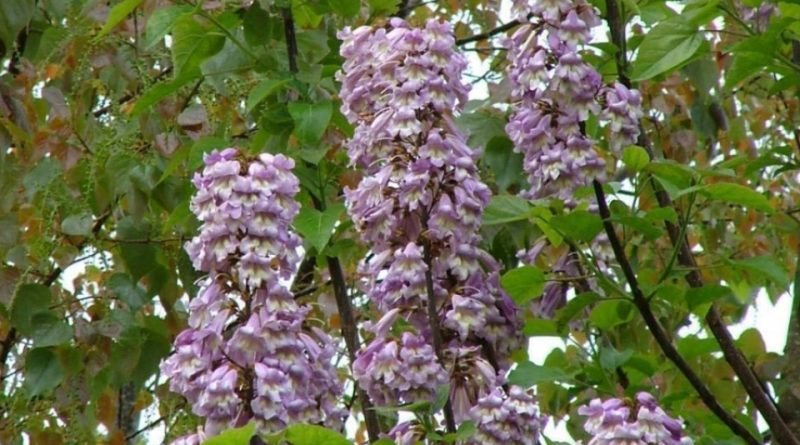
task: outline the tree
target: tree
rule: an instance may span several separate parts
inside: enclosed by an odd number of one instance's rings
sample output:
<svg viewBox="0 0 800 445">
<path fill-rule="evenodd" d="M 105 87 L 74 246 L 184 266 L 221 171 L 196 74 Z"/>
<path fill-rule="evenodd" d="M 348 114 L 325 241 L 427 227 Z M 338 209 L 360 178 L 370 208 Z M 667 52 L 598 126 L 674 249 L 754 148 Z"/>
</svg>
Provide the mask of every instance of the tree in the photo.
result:
<svg viewBox="0 0 800 445">
<path fill-rule="evenodd" d="M 793 1 L 699 0 L 680 4 L 655 0 L 425 2 L 373 0 L 176 1 L 168 0 L 18 0 L 0 5 L 0 443 L 147 443 L 154 429 L 189 443 L 219 434 L 217 443 L 304 443 L 390 440 L 433 443 L 557 443 L 540 435 L 544 423 L 564 422 L 575 441 L 619 435 L 657 443 L 797 444 L 800 439 L 800 340 L 798 177 L 797 89 L 800 84 L 800 9 Z M 761 332 L 751 328 L 736 338 L 729 329 L 754 307 L 758 294 L 794 300 L 785 352 L 767 352 Z M 543 335 L 564 339 L 566 348 L 552 350 L 540 365 L 527 357 Z"/>
</svg>

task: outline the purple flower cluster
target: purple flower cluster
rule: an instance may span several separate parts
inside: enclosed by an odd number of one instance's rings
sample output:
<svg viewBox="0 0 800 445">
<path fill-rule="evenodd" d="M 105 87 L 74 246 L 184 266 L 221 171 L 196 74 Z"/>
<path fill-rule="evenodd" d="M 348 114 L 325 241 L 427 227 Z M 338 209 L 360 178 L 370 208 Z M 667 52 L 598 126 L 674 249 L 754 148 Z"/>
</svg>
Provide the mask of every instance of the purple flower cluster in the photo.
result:
<svg viewBox="0 0 800 445">
<path fill-rule="evenodd" d="M 422 28 L 413 28 L 401 19 L 392 19 L 388 28 L 345 29 L 340 34 L 345 62 L 338 78 L 341 82 L 342 112 L 356 127 L 348 152 L 353 165 L 363 168 L 364 177 L 356 188 L 345 190 L 348 209 L 363 240 L 370 244 L 371 254 L 361 265 L 366 293 L 384 316 L 374 327 L 375 337 L 359 354 L 353 369 L 356 379 L 379 404 L 406 403 L 432 399 L 438 385 L 451 382 L 451 400 L 457 418 L 466 418 L 471 407 L 497 386 L 497 375 L 506 369 L 509 352 L 521 346 L 516 307 L 499 286 L 498 263 L 479 247 L 482 213 L 490 198 L 490 189 L 480 180 L 475 163 L 478 154 L 466 145 L 465 137 L 455 126 L 452 113 L 459 110 L 465 101 L 468 88 L 460 79 L 466 60 L 454 50 L 455 42 L 449 24 L 431 20 Z M 440 363 L 432 346 L 432 333 L 427 316 L 429 275 L 432 282 L 433 302 L 445 345 Z M 483 347 L 492 350 L 497 370 L 481 354 Z M 399 318 L 405 319 L 405 332 L 394 332 L 393 327 Z"/>
<path fill-rule="evenodd" d="M 204 435 L 211 436 L 228 427 L 240 426 L 254 418 L 262 432 L 277 431 L 290 423 L 303 422 L 340 426 L 345 413 L 337 404 L 341 391 L 335 367 L 331 363 L 336 350 L 331 338 L 321 330 L 305 326 L 308 308 L 299 306 L 281 280 L 291 277 L 298 261 L 299 238 L 289 227 L 299 207 L 293 196 L 300 190 L 298 180 L 291 172 L 293 161 L 281 155 L 262 154 L 251 161 L 230 148 L 205 155 L 205 170 L 195 175 L 193 182 L 198 191 L 191 201 L 191 209 L 202 223 L 199 234 L 185 246 L 196 268 L 209 273 L 196 297 L 189 304 L 189 327 L 180 333 L 175 340 L 175 352 L 162 363 L 161 370 L 170 380 L 170 389 L 186 397 L 194 413 L 206 419 Z M 189 436 L 179 439 L 189 444 L 200 436 Z"/>
<path fill-rule="evenodd" d="M 579 408 L 578 413 L 588 417 L 583 429 L 593 436 L 588 445 L 693 445 L 693 440 L 685 435 L 682 420 L 670 417 L 658 404 L 653 396 L 644 392 L 639 392 L 636 397 L 636 401 L 631 404 L 616 398 L 606 400 L 594 399 L 589 404 Z"/>
<path fill-rule="evenodd" d="M 506 395 L 499 388 L 480 399 L 470 412 L 471 419 L 475 422 L 477 429 L 476 433 L 463 444 L 466 445 L 476 445 L 493 444 L 502 445 L 507 444 L 534 445 L 539 443 L 539 435 L 547 421 L 546 417 L 540 416 L 534 397 L 519 387 L 512 385 Z"/>
<path fill-rule="evenodd" d="M 611 150 L 616 150 L 635 141 L 638 134 L 639 107 L 641 100 L 638 92 L 617 84 L 612 87 L 604 86 L 598 72 L 580 56 L 581 46 L 590 40 L 592 28 L 600 23 L 594 8 L 583 0 L 514 0 L 513 9 L 520 19 L 530 21 L 519 28 L 505 43 L 508 50 L 509 76 L 513 86 L 512 94 L 517 102 L 506 129 L 517 150 L 524 154 L 524 166 L 532 188 L 523 194 L 529 198 L 555 197 L 570 203 L 575 188 L 588 184 L 594 179 L 604 179 L 605 162 L 593 148 L 594 142 L 585 135 L 582 127 L 590 115 L 597 115 L 609 122 Z"/>
</svg>

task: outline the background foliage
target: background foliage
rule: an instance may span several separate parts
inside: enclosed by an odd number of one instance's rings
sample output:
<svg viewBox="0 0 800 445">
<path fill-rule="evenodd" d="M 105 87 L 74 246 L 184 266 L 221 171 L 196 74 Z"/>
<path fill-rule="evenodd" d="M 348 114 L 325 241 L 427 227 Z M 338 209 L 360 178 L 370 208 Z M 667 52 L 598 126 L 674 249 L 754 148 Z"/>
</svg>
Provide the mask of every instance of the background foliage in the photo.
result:
<svg viewBox="0 0 800 445">
<path fill-rule="evenodd" d="M 598 273 L 597 261 L 610 256 L 588 245 L 605 227 L 596 212 L 567 210 L 553 202 L 529 202 L 515 196 L 525 182 L 520 160 L 504 131 L 509 93 L 500 40 L 514 24 L 500 22 L 498 0 L 399 2 L 392 0 L 207 0 L 202 2 L 159 0 L 17 0 L 0 2 L 0 424 L 0 443 L 143 443 L 151 428 L 164 428 L 169 439 L 193 429 L 198 422 L 158 376 L 158 364 L 170 351 L 172 339 L 185 326 L 187 300 L 194 295 L 197 276 L 181 246 L 198 228 L 189 210 L 190 179 L 209 150 L 235 145 L 249 153 L 282 152 L 298 160 L 303 209 L 294 226 L 304 239 L 307 257 L 292 287 L 299 297 L 314 304 L 316 315 L 338 335 L 340 324 L 326 268 L 329 257 L 340 259 L 360 322 L 375 315 L 355 288 L 357 260 L 366 253 L 343 210 L 341 188 L 358 184 L 358 173 L 348 168 L 342 141 L 353 131 L 341 113 L 334 74 L 341 66 L 336 32 L 345 25 L 380 24 L 393 14 L 406 15 L 413 24 L 435 16 L 453 23 L 461 47 L 472 55 L 471 80 L 488 93 L 458 118 L 473 147 L 483 150 L 482 174 L 496 194 L 484 218 L 485 247 L 506 266 L 503 285 L 521 306 L 540 297 L 545 283 L 557 279 L 578 291 L 551 319 L 526 314 L 525 332 L 536 349 L 538 335 L 568 339 L 566 350 L 554 349 L 543 364 L 533 364 L 521 350 L 512 383 L 536 387 L 542 410 L 557 420 L 569 415 L 568 428 L 576 439 L 583 437 L 575 410 L 593 396 L 630 395 L 641 389 L 656 392 L 664 406 L 683 417 L 698 443 L 742 443 L 703 403 L 682 374 L 661 352 L 630 297 L 631 289 L 614 260 L 609 274 Z M 799 168 L 800 2 L 693 0 L 679 4 L 655 0 L 594 2 L 605 18 L 612 3 L 621 13 L 611 30 L 627 29 L 627 39 L 597 39 L 589 58 L 608 80 L 630 78 L 644 97 L 643 142 L 626 149 L 606 187 L 612 220 L 651 309 L 685 360 L 701 377 L 721 405 L 760 438 L 757 410 L 703 321 L 713 303 L 727 324 L 740 320 L 761 291 L 774 301 L 797 289 Z M 785 354 L 767 352 L 760 332 L 750 329 L 735 340 L 754 372 L 767 387 L 796 436 L 800 432 L 800 318 L 793 316 Z M 581 252 L 585 276 L 568 278 L 552 264 L 570 246 Z M 551 245 L 535 266 L 519 267 L 515 254 L 544 236 Z M 687 267 L 665 229 L 665 220 L 686 235 L 697 267 Z M 656 190 L 665 190 L 675 205 L 661 208 Z M 580 287 L 580 279 L 595 279 L 602 293 Z M 293 17 L 296 36 L 287 42 L 286 22 Z M 288 57 L 287 43 L 296 40 L 298 60 Z M 604 136 L 588 125 L 606 155 Z M 694 273 L 702 286 L 683 280 Z"/>
</svg>

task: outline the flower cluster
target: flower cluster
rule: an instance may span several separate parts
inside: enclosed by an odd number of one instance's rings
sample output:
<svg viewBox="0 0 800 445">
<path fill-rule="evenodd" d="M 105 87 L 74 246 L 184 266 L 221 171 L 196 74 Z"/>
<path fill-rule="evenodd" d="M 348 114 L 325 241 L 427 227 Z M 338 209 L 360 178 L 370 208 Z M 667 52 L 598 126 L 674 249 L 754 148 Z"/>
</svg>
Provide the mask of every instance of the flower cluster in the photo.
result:
<svg viewBox="0 0 800 445">
<path fill-rule="evenodd" d="M 480 180 L 475 163 L 478 154 L 466 145 L 465 137 L 455 126 L 452 113 L 459 110 L 465 101 L 468 88 L 460 79 L 466 63 L 464 57 L 457 53 L 449 24 L 431 20 L 422 28 L 413 28 L 401 19 L 392 19 L 388 28 L 345 29 L 340 35 L 345 63 L 337 78 L 341 81 L 342 113 L 357 127 L 347 149 L 353 165 L 361 167 L 365 174 L 357 188 L 345 190 L 348 209 L 363 240 L 370 244 L 371 254 L 361 265 L 367 295 L 384 316 L 374 327 L 375 339 L 358 354 L 353 374 L 378 404 L 405 403 L 432 399 L 437 385 L 450 381 L 455 418 L 466 419 L 473 404 L 497 387 L 497 376 L 506 369 L 509 352 L 521 346 L 516 307 L 499 286 L 498 265 L 481 247 L 478 233 L 483 211 L 490 199 L 490 189 Z M 429 303 L 433 306 L 444 343 L 441 354 L 432 347 L 433 330 L 427 316 Z M 405 319 L 405 332 L 399 333 L 392 329 L 399 317 Z M 484 348 L 492 351 L 491 358 L 482 356 Z"/>
<path fill-rule="evenodd" d="M 524 195 L 530 198 L 555 197 L 570 203 L 574 190 L 604 176 L 605 162 L 593 148 L 593 141 L 584 134 L 583 126 L 590 115 L 598 115 L 609 122 L 611 149 L 616 150 L 635 141 L 637 136 L 640 99 L 639 93 L 620 84 L 609 87 L 603 85 L 601 76 L 592 66 L 584 61 L 580 54 L 581 46 L 590 40 L 592 28 L 600 23 L 594 8 L 583 0 L 562 0 L 552 1 L 530 0 L 515 0 L 513 8 L 519 19 L 531 21 L 520 27 L 505 44 L 508 50 L 509 76 L 513 86 L 513 98 L 518 101 L 506 129 L 517 150 L 524 154 L 524 165 L 531 187 Z"/>
<path fill-rule="evenodd" d="M 281 281 L 293 275 L 298 259 L 299 238 L 289 227 L 299 207 L 294 198 L 299 189 L 298 179 L 291 173 L 293 161 L 281 155 L 262 154 L 250 162 L 233 148 L 205 155 L 205 169 L 192 179 L 197 191 L 191 202 L 191 209 L 202 223 L 198 235 L 185 246 L 196 268 L 209 274 L 196 297 L 189 304 L 189 326 L 175 339 L 175 353 L 162 363 L 162 372 L 169 378 L 171 390 L 186 396 L 194 413 L 206 419 L 204 435 L 211 436 L 228 427 L 239 426 L 254 418 L 262 432 L 275 431 L 295 422 L 318 423 L 339 427 L 345 412 L 336 404 L 341 390 L 332 360 L 336 351 L 332 339 L 322 331 L 304 324 L 308 309 L 298 305 Z M 180 439 L 189 444 L 200 437 L 190 436 Z"/>
<path fill-rule="evenodd" d="M 538 408 L 533 397 L 518 386 L 510 386 L 507 396 L 499 389 L 498 389 L 480 399 L 470 412 L 471 419 L 475 422 L 477 429 L 476 434 L 464 443 L 463 445 L 504 444 L 534 445 L 539 443 L 539 436 L 548 418 L 539 415 Z"/>
<path fill-rule="evenodd" d="M 653 396 L 643 391 L 637 394 L 635 403 L 629 404 L 622 400 L 614 398 L 603 401 L 594 398 L 589 404 L 579 408 L 578 413 L 588 417 L 583 429 L 593 436 L 588 445 L 615 445 L 619 444 L 634 445 L 693 445 L 693 440 L 684 434 L 682 420 L 670 417 L 658 404 Z"/>
</svg>

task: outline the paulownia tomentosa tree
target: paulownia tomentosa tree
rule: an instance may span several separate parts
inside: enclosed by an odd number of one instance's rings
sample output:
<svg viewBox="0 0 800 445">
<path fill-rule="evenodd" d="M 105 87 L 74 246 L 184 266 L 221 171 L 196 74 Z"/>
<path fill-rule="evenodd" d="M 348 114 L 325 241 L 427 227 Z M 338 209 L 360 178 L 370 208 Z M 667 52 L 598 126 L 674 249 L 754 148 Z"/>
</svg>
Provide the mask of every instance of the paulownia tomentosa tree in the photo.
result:
<svg viewBox="0 0 800 445">
<path fill-rule="evenodd" d="M 798 211 L 797 86 L 800 82 L 800 8 L 792 2 L 697 0 L 689 2 L 535 0 L 447 2 L 329 0 L 187 1 L 158 0 L 14 0 L 0 3 L 0 443 L 149 443 L 158 441 L 238 443 L 264 442 L 557 443 L 543 428 L 564 421 L 574 442 L 605 443 L 797 443 L 800 436 L 800 323 L 794 303 L 784 352 L 768 351 L 758 329 L 730 333 L 760 296 L 797 301 Z M 543 355 L 541 336 L 565 341 L 536 364 L 527 354 Z"/>
</svg>

